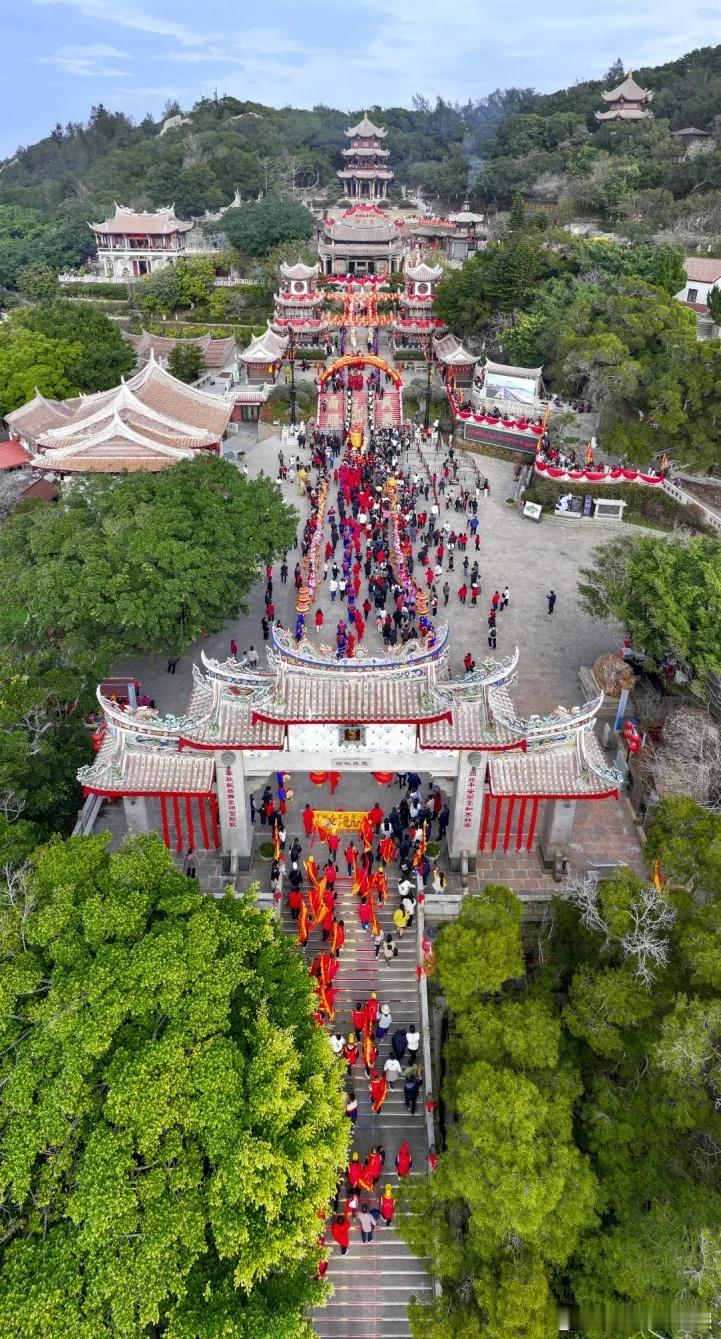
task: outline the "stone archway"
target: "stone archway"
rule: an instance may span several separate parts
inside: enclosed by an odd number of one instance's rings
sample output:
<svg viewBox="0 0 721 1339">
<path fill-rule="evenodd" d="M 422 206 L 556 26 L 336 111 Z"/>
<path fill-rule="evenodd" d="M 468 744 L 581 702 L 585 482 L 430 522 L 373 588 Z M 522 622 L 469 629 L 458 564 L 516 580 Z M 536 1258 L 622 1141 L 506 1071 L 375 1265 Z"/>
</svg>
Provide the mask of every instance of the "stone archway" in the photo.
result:
<svg viewBox="0 0 721 1339">
<path fill-rule="evenodd" d="M 396 386 L 402 386 L 402 376 L 385 360 L 374 354 L 356 353 L 345 355 L 338 359 L 322 372 L 320 378 L 321 389 L 328 380 L 345 367 L 356 367 L 373 366 L 390 376 Z"/>
</svg>

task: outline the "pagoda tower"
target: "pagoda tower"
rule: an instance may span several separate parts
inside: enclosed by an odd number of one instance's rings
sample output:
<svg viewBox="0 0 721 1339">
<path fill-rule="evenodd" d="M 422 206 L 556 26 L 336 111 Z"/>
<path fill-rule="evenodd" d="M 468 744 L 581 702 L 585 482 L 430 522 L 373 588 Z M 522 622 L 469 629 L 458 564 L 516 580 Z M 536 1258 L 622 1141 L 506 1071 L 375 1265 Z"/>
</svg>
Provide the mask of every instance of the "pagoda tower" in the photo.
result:
<svg viewBox="0 0 721 1339">
<path fill-rule="evenodd" d="M 344 167 L 337 174 L 343 185 L 345 197 L 355 200 L 375 201 L 386 198 L 388 183 L 393 180 L 394 174 L 386 163 L 390 152 L 382 147 L 382 142 L 386 135 L 386 130 L 375 126 L 364 112 L 363 118 L 356 126 L 346 129 L 345 133 L 351 144 L 342 150 L 345 161 Z"/>
<path fill-rule="evenodd" d="M 613 121 L 637 121 L 651 118 L 653 114 L 650 109 L 649 105 L 653 97 L 653 92 L 643 89 L 635 80 L 632 73 L 629 73 L 620 85 L 612 90 L 602 92 L 602 97 L 607 106 L 606 110 L 594 113 L 598 123 Z"/>
</svg>

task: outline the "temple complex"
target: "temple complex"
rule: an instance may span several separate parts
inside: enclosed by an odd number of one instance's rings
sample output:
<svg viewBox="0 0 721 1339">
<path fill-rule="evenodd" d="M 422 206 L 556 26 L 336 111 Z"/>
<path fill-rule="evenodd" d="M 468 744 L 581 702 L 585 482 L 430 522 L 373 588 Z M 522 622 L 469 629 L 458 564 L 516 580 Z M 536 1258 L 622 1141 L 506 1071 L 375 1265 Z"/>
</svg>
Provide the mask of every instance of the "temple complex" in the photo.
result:
<svg viewBox="0 0 721 1339">
<path fill-rule="evenodd" d="M 637 121 L 651 118 L 653 114 L 649 105 L 653 97 L 653 92 L 642 88 L 635 80 L 631 72 L 614 90 L 601 92 L 602 97 L 606 105 L 606 110 L 594 113 L 598 123 L 613 121 Z"/>
<path fill-rule="evenodd" d="M 440 782 L 449 799 L 448 853 L 452 868 L 479 850 L 532 850 L 537 840 L 549 851 L 567 839 L 577 803 L 618 796 L 620 776 L 606 764 L 593 728 L 603 696 L 579 708 L 522 719 L 515 709 L 510 691 L 517 672 L 518 650 L 501 661 L 489 658 L 471 675 L 455 682 L 448 673 L 448 627 L 440 627 L 423 642 L 410 642 L 391 656 L 360 655 L 339 662 L 332 650 L 303 639 L 297 644 L 288 630 L 273 628 L 267 670 L 249 671 L 233 659 L 220 663 L 201 654 L 202 666 L 194 669 L 194 687 L 186 712 L 181 717 L 163 716 L 149 707 L 121 707 L 98 693 L 104 717 L 103 739 L 95 761 L 78 772 L 85 793 L 123 798 L 129 831 L 160 830 L 166 845 L 179 852 L 189 848 L 220 849 L 229 859 L 231 870 L 249 867 L 253 840 L 249 796 L 275 772 L 342 771 L 427 772 Z"/>
<path fill-rule="evenodd" d="M 112 390 L 56 401 L 36 393 L 32 401 L 5 416 L 11 439 L 21 443 L 32 452 L 31 466 L 36 469 L 64 474 L 87 473 L 119 473 L 138 470 L 158 471 L 204 450 L 219 454 L 233 407 L 232 400 L 206 394 L 180 381 L 158 365 L 151 349 L 145 366 L 133 377 Z"/>
<path fill-rule="evenodd" d="M 317 287 L 317 267 L 298 262 L 293 265 L 281 263 L 279 290 L 274 296 L 275 307 L 272 328 L 277 333 L 284 335 L 292 334 L 299 345 L 312 346 L 323 342 L 327 337 L 328 323 L 323 314 L 324 306 L 324 295 Z"/>
<path fill-rule="evenodd" d="M 253 338 L 247 348 L 240 353 L 240 361 L 245 365 L 248 383 L 255 385 L 276 381 L 289 341 L 288 333 L 279 333 L 269 325 L 267 330 L 261 335 Z"/>
<path fill-rule="evenodd" d="M 386 198 L 388 185 L 395 175 L 388 165 L 389 151 L 381 147 L 387 133 L 385 129 L 375 126 L 364 112 L 362 120 L 355 126 L 347 129 L 345 133 L 351 144 L 342 150 L 344 166 L 337 174 L 343 186 L 344 194 L 347 198 L 374 201 Z"/>
<path fill-rule="evenodd" d="M 424 263 L 409 264 L 407 260 L 404 271 L 405 287 L 398 300 L 399 312 L 393 322 L 393 343 L 395 349 L 426 347 L 432 335 L 438 335 L 446 329 L 442 321 L 433 315 L 433 306 L 437 285 L 443 274 L 442 266 L 430 266 Z"/>
<path fill-rule="evenodd" d="M 326 275 L 377 276 L 401 271 L 405 247 L 401 223 L 396 223 L 375 204 L 356 204 L 338 217 L 324 220 L 318 247 L 319 260 Z"/>
<path fill-rule="evenodd" d="M 175 262 L 186 254 L 186 235 L 193 227 L 192 223 L 176 219 L 174 205 L 155 212 L 140 212 L 125 208 L 115 203 L 115 215 L 100 223 L 89 225 L 97 239 L 99 260 L 104 276 L 111 281 L 121 281 L 146 275 Z"/>
</svg>

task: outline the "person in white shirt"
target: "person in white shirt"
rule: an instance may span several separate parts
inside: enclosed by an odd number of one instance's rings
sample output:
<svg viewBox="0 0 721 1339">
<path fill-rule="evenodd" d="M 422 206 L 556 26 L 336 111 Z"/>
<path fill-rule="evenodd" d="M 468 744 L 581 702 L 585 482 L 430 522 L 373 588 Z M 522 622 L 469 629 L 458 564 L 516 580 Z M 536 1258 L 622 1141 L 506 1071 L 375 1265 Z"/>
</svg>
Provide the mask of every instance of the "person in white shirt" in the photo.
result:
<svg viewBox="0 0 721 1339">
<path fill-rule="evenodd" d="M 406 1036 L 406 1040 L 407 1048 L 413 1060 L 416 1058 L 420 1043 L 420 1035 L 414 1022 L 407 1031 Z"/>
<path fill-rule="evenodd" d="M 399 881 L 398 892 L 401 898 L 402 899 L 412 893 L 413 886 L 410 880 L 405 878 Z"/>
<path fill-rule="evenodd" d="M 395 1082 L 402 1072 L 402 1068 L 400 1063 L 395 1056 L 391 1054 L 386 1061 L 383 1068 L 387 1079 L 388 1085 L 391 1090 L 394 1088 Z"/>
<path fill-rule="evenodd" d="M 335 1056 L 339 1058 L 343 1055 L 345 1044 L 343 1036 L 337 1033 L 330 1035 L 329 1040 L 331 1048 Z"/>
</svg>

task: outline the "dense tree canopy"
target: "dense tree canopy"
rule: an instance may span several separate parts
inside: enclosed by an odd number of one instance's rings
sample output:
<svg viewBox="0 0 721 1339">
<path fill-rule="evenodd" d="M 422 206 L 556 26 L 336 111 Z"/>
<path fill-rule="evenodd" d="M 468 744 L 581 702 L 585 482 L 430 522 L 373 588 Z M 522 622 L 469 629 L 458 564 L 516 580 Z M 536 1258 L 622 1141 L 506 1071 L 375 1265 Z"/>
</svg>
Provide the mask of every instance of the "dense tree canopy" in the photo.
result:
<svg viewBox="0 0 721 1339">
<path fill-rule="evenodd" d="M 68 375 L 73 384 L 85 394 L 114 387 L 132 370 L 135 358 L 133 349 L 123 337 L 119 328 L 101 310 L 81 301 L 58 300 L 20 311 L 10 318 L 10 331 L 27 329 L 50 340 L 74 342 L 82 346 L 81 356 L 68 364 Z"/>
<path fill-rule="evenodd" d="M 329 1202 L 348 1147 L 340 1074 L 322 1030 L 311 1019 L 311 979 L 272 915 L 256 910 L 251 899 L 215 901 L 178 873 L 158 837 L 143 837 L 109 856 L 105 838 L 81 838 L 40 849 L 27 872 L 14 876 L 0 907 L 3 994 L 0 1120 L 3 1235 L 0 1250 L 0 1322 L 5 1333 L 32 1339 L 162 1336 L 177 1339 L 224 1334 L 230 1339 L 307 1339 L 311 1331 L 302 1311 L 321 1291 L 312 1281 L 317 1257 L 318 1214 Z"/>
<path fill-rule="evenodd" d="M 48 639 L 72 664 L 106 672 L 115 657 L 125 651 L 178 653 L 205 630 L 216 631 L 240 608 L 261 564 L 287 548 L 295 535 L 296 515 L 282 500 L 277 485 L 264 477 L 251 481 L 227 463 L 209 454 L 157 474 L 135 473 L 123 480 L 93 477 L 69 493 L 53 508 L 20 508 L 0 530 L 5 599 L 0 619 L 5 639 L 33 650 L 47 645 Z"/>
<path fill-rule="evenodd" d="M 706 536 L 667 538 L 661 543 L 650 535 L 631 538 L 615 538 L 596 550 L 597 560 L 593 568 L 580 569 L 579 589 L 583 606 L 593 617 L 617 619 L 630 633 L 634 646 L 644 650 L 654 666 L 669 656 L 703 680 L 709 672 L 721 672 L 721 635 L 718 612 L 721 607 L 721 545 L 717 539 Z"/>
<path fill-rule="evenodd" d="M 77 340 L 51 338 L 7 321 L 0 326 L 0 418 L 33 398 L 36 389 L 49 398 L 63 399 L 77 393 L 80 388 L 72 378 L 71 369 L 77 367 L 83 356 L 84 346 Z"/>
<path fill-rule="evenodd" d="M 182 339 L 177 341 L 171 349 L 168 359 L 168 370 L 177 378 L 187 383 L 192 383 L 200 377 L 204 367 L 202 350 L 198 345 Z"/>
<path fill-rule="evenodd" d="M 514 980 L 487 969 L 484 941 L 497 933 L 502 889 L 465 900 L 459 921 L 438 934 L 435 985 L 450 1007 L 443 1090 L 444 1143 L 434 1175 L 411 1188 L 414 1215 L 402 1220 L 404 1233 L 413 1247 L 428 1254 L 444 1289 L 441 1300 L 412 1310 L 413 1332 L 421 1339 L 551 1339 L 558 1326 L 554 1303 L 580 1304 L 580 1330 L 595 1334 L 594 1322 L 584 1325 L 584 1306 L 638 1304 L 638 1330 L 648 1303 L 718 1309 L 721 1218 L 721 1065 L 717 1054 L 721 1019 L 721 882 L 721 817 L 679 799 L 660 803 L 649 829 L 649 858 L 658 857 L 664 882 L 660 887 L 625 869 L 600 882 L 588 877 L 569 882 L 542 925 L 524 927 L 525 974 L 509 961 Z M 520 915 L 512 923 L 501 917 L 511 959 L 522 956 Z M 479 963 L 475 989 L 456 987 L 467 981 L 475 936 Z"/>
<path fill-rule="evenodd" d="M 223 217 L 223 228 L 231 244 L 245 255 L 261 257 L 282 243 L 296 240 L 302 242 L 312 237 L 315 231 L 315 222 L 309 210 L 303 205 L 270 197 L 228 210 Z"/>
</svg>

